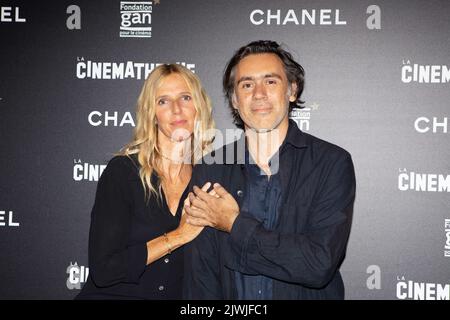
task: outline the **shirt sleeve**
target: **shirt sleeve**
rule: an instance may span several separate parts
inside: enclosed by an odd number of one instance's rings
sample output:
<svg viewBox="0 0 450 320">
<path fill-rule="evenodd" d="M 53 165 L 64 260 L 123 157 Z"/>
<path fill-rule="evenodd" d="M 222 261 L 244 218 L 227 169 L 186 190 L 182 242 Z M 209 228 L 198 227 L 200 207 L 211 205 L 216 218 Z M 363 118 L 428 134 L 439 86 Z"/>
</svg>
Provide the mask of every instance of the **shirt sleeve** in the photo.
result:
<svg viewBox="0 0 450 320">
<path fill-rule="evenodd" d="M 185 255 L 185 265 L 184 263 L 185 272 L 183 290 L 183 295 L 185 299 L 193 299 L 197 300 L 210 299 L 214 300 L 223 299 L 222 294 L 219 271 L 220 269 L 216 235 L 212 228 L 206 227 L 193 241 L 186 245 L 184 253 Z M 191 192 L 194 185 L 203 186 L 206 181 L 203 171 L 202 165 L 195 165 L 189 188 Z"/>
<path fill-rule="evenodd" d="M 260 274 L 284 281 L 296 283 L 306 286 L 317 288 L 325 287 L 333 278 L 344 256 L 350 231 L 352 217 L 356 183 L 353 164 L 350 156 L 347 152 L 328 167 L 323 173 L 323 182 L 320 184 L 309 210 L 309 218 L 306 231 L 302 233 L 286 233 L 266 230 L 262 224 L 248 214 L 241 213 L 235 221 L 229 239 L 231 250 L 226 262 L 227 266 L 242 273 L 251 274 Z M 290 214 L 300 214 L 299 210 L 306 210 L 299 206 L 290 209 Z"/>
<path fill-rule="evenodd" d="M 91 215 L 91 222 L 89 238 L 89 261 L 90 275 L 94 283 L 100 287 L 107 287 L 121 282 L 130 283 L 138 283 L 140 277 L 145 270 L 147 258 L 147 250 L 146 243 L 132 245 L 128 244 L 132 214 L 132 202 L 127 192 L 127 175 L 128 169 L 125 157 L 115 157 L 108 164 L 99 180 L 94 204 Z"/>
</svg>

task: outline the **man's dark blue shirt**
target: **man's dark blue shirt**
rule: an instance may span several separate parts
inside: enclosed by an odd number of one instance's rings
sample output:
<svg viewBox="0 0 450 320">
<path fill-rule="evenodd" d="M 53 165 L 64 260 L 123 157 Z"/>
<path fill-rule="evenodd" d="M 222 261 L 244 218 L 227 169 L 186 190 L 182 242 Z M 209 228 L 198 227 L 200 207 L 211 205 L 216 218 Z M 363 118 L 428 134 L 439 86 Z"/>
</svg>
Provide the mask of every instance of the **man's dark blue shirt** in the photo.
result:
<svg viewBox="0 0 450 320">
<path fill-rule="evenodd" d="M 246 183 L 242 208 L 240 208 L 242 212 L 247 212 L 260 222 L 268 230 L 272 230 L 275 225 L 281 201 L 281 189 L 280 180 L 278 172 L 268 175 L 257 165 L 247 150 L 246 151 L 245 171 Z M 272 279 L 263 275 L 248 275 L 235 271 L 238 300 L 268 300 L 272 299 Z M 277 162 L 278 152 L 272 158 L 273 161 L 269 161 L 269 168 L 273 162 Z M 278 167 L 274 165 L 276 172 Z"/>
</svg>

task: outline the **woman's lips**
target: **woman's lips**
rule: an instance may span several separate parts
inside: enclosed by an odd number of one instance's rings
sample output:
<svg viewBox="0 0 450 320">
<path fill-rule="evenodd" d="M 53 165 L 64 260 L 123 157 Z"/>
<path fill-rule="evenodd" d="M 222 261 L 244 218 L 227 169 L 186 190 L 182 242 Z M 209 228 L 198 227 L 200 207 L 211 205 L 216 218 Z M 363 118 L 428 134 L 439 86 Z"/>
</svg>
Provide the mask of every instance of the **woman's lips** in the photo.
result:
<svg viewBox="0 0 450 320">
<path fill-rule="evenodd" d="M 187 121 L 185 120 L 179 120 L 171 122 L 171 125 L 177 126 L 185 124 Z"/>
</svg>

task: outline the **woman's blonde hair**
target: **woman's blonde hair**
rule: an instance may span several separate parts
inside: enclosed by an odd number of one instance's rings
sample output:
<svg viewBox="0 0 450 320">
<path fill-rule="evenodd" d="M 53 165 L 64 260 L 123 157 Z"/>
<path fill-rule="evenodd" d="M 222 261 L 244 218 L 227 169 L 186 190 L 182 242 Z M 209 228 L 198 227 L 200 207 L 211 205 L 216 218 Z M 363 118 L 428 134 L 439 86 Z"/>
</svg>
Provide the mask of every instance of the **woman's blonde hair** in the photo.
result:
<svg viewBox="0 0 450 320">
<path fill-rule="evenodd" d="M 215 126 L 212 116 L 212 112 L 211 101 L 202 86 L 199 78 L 184 66 L 176 64 L 164 64 L 157 67 L 150 73 L 143 86 L 137 102 L 136 119 L 136 125 L 132 141 L 122 148 L 119 154 L 129 156 L 133 154 L 137 154 L 137 158 L 140 166 L 139 171 L 140 178 L 144 189 L 146 199 L 149 199 L 149 191 L 159 198 L 160 194 L 160 178 L 157 185 L 154 185 L 151 178 L 154 170 L 159 174 L 158 170 L 157 163 L 161 158 L 161 152 L 158 147 L 158 128 L 156 122 L 156 92 L 163 79 L 174 73 L 179 74 L 185 81 L 191 93 L 196 113 L 194 124 L 194 130 L 191 139 L 191 163 L 194 164 L 210 151 L 213 138 L 213 133 Z"/>
</svg>

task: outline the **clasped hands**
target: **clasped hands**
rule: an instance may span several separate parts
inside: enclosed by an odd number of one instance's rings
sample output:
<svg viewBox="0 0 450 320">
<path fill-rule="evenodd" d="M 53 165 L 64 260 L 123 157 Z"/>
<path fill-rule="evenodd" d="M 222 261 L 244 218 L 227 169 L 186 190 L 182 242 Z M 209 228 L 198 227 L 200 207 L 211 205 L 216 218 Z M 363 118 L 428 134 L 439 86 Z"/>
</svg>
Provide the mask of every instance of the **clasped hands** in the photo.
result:
<svg viewBox="0 0 450 320">
<path fill-rule="evenodd" d="M 193 192 L 190 192 L 188 196 L 189 202 L 184 204 L 184 208 L 187 215 L 186 222 L 192 225 L 201 226 L 208 226 L 227 232 L 231 231 L 233 224 L 239 213 L 239 205 L 230 193 L 218 183 L 214 184 L 212 189 L 208 192 L 211 184 L 208 182 L 209 186 L 202 189 L 196 186 L 193 187 Z"/>
</svg>

